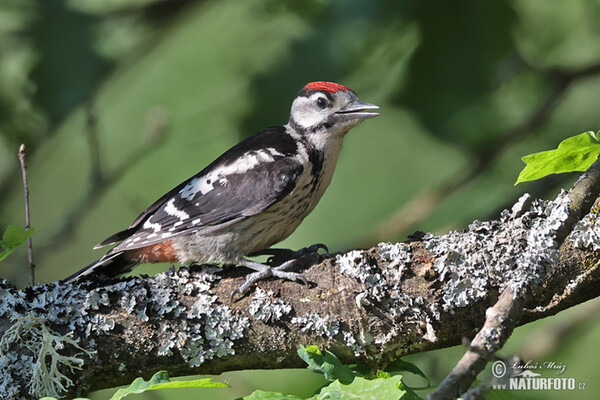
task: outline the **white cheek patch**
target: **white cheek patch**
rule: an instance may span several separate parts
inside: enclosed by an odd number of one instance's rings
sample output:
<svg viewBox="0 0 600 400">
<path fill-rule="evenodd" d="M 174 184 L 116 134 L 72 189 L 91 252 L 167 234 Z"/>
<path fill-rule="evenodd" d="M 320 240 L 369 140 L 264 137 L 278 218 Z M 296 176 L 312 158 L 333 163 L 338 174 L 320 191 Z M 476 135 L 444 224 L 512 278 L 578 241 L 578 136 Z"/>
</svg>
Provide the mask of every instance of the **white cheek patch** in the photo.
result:
<svg viewBox="0 0 600 400">
<path fill-rule="evenodd" d="M 293 119 L 295 123 L 305 128 L 309 128 L 323 122 L 327 117 L 328 112 L 327 109 L 321 110 L 316 109 L 314 105 L 318 97 L 323 97 L 319 94 L 314 94 L 309 98 L 303 97 L 299 97 L 294 100 L 291 110 L 291 119 Z"/>
</svg>

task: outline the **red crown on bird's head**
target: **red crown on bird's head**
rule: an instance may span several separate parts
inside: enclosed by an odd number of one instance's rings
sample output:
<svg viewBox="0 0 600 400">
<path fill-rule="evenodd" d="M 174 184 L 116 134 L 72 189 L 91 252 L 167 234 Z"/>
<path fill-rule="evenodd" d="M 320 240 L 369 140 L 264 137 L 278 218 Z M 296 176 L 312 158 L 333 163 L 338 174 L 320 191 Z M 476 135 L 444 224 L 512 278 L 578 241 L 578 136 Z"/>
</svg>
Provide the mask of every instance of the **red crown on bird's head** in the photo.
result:
<svg viewBox="0 0 600 400">
<path fill-rule="evenodd" d="M 346 86 L 336 83 L 332 82 L 320 81 L 314 81 L 316 82 L 311 82 L 305 85 L 300 91 L 298 95 L 306 96 L 311 93 L 315 91 L 319 91 L 324 92 L 333 93 L 341 91 L 353 91 Z"/>
<path fill-rule="evenodd" d="M 318 81 L 314 81 L 316 82 L 311 82 L 307 84 L 304 88 L 307 90 L 314 90 L 327 92 L 350 91 L 348 87 L 332 82 Z"/>
</svg>

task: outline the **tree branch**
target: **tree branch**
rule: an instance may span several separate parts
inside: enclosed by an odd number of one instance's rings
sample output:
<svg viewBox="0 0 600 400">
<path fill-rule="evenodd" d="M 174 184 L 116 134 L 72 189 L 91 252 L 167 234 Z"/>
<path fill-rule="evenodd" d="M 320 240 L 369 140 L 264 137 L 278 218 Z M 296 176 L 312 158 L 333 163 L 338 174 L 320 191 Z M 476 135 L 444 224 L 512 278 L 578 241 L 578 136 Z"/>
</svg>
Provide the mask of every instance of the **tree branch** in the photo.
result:
<svg viewBox="0 0 600 400">
<path fill-rule="evenodd" d="M 510 318 L 515 326 L 546 316 L 600 295 L 599 259 L 596 220 L 589 216 L 572 232 L 567 243 L 557 250 L 554 241 L 547 242 L 548 227 L 564 216 L 572 203 L 564 193 L 553 202 L 545 202 L 525 197 L 498 220 L 485 222 L 475 221 L 466 232 L 452 232 L 444 236 L 426 235 L 409 243 L 383 243 L 371 249 L 351 251 L 324 258 L 303 272 L 312 284 L 309 288 L 293 282 L 273 281 L 260 282 L 254 292 L 237 301 L 230 300 L 230 292 L 244 281 L 245 269 L 202 266 L 169 271 L 151 278 L 134 277 L 106 282 L 88 282 L 75 285 L 50 284 L 19 290 L 4 282 L 0 288 L 0 390 L 1 397 L 22 396 L 33 398 L 47 393 L 29 393 L 34 381 L 33 364 L 41 353 L 47 363 L 53 361 L 35 345 L 35 337 L 43 336 L 42 332 L 65 338 L 56 370 L 65 376 L 59 383 L 69 389 L 68 395 L 125 384 L 141 374 L 148 375 L 165 368 L 173 375 L 216 374 L 229 370 L 303 367 L 295 351 L 300 344 L 315 344 L 326 347 L 347 363 L 367 362 L 381 366 L 403 355 L 455 345 L 485 324 L 487 308 L 503 313 L 527 307 L 527 311 L 520 317 Z M 7 330 L 18 325 L 20 335 L 7 335 Z M 476 338 L 470 348 L 480 348 Z M 511 303 L 510 298 L 522 299 L 516 304 Z M 530 296 L 521 296 L 529 288 Z"/>
<path fill-rule="evenodd" d="M 521 317 L 525 300 L 537 283 L 535 279 L 517 287 L 510 282 L 505 286 L 497 303 L 486 311 L 486 322 L 470 344 L 468 350 L 446 378 L 442 382 L 433 394 L 428 396 L 428 400 L 436 400 L 455 399 L 470 388 L 478 374 L 484 369 L 488 362 L 506 342 L 512 333 L 516 323 Z M 554 202 L 558 204 L 551 212 L 548 219 L 541 224 L 540 237 L 531 242 L 532 248 L 526 250 L 535 252 L 540 240 L 549 240 L 552 247 L 560 247 L 573 228 L 589 211 L 594 201 L 600 193 L 600 158 L 588 170 L 575 184 L 567 195 L 562 195 Z M 545 278 L 543 273 L 538 277 Z"/>
</svg>

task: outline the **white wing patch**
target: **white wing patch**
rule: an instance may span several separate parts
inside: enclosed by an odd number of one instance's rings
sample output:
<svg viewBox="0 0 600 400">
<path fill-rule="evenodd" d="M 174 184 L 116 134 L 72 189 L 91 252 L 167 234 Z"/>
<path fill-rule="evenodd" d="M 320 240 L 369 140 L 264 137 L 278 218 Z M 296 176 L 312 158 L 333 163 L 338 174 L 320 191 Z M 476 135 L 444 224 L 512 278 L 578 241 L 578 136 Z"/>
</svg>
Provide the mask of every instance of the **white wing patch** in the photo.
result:
<svg viewBox="0 0 600 400">
<path fill-rule="evenodd" d="M 171 198 L 167 203 L 164 209 L 164 211 L 168 214 L 176 217 L 179 218 L 180 222 L 189 218 L 190 217 L 188 213 L 175 207 L 174 202 L 175 202 L 175 198 Z"/>
<path fill-rule="evenodd" d="M 222 166 L 201 177 L 193 178 L 179 193 L 183 199 L 190 201 L 199 193 L 203 196 L 214 189 L 214 184 L 218 182 L 220 185 L 225 186 L 227 182 L 226 176 L 234 174 L 242 174 L 254 168 L 259 164 L 273 162 L 275 161 L 275 156 L 285 156 L 272 147 L 267 149 L 249 152 L 240 157 L 231 163 Z M 179 215 L 168 211 L 169 205 L 164 210 L 171 215 L 177 216 Z M 175 209 L 174 213 L 183 211 Z"/>
<path fill-rule="evenodd" d="M 271 154 L 271 156 L 279 156 L 283 157 L 284 155 L 284 154 L 280 152 L 273 148 L 268 148 L 265 150 Z"/>
<path fill-rule="evenodd" d="M 197 178 L 193 178 L 184 188 L 179 191 L 181 197 L 189 201 L 191 201 L 194 197 L 199 192 L 203 195 L 209 192 L 214 188 L 213 184 L 213 180 L 210 175 Z"/>
<path fill-rule="evenodd" d="M 150 218 L 144 222 L 143 227 L 145 229 L 151 229 L 155 232 L 159 232 L 162 228 L 162 225 L 159 223 L 152 223 L 150 220 L 152 219 Z"/>
<path fill-rule="evenodd" d="M 271 162 L 275 161 L 273 152 L 269 151 L 270 150 L 277 152 L 273 149 L 268 149 L 266 150 L 261 150 L 249 152 L 240 157 L 230 164 L 225 165 L 218 169 L 213 171 L 219 177 L 224 177 L 231 174 L 242 174 L 254 168 L 261 163 Z"/>
</svg>

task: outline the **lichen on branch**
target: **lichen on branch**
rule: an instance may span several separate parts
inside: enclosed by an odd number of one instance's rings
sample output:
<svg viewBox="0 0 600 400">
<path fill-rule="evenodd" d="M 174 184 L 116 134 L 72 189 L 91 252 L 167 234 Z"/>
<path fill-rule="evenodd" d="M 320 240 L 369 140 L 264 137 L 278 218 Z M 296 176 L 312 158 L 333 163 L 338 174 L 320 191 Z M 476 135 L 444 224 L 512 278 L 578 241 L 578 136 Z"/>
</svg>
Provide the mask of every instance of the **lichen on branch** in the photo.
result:
<svg viewBox="0 0 600 400">
<path fill-rule="evenodd" d="M 56 368 L 64 377 L 56 390 L 63 396 L 131 383 L 143 371 L 148 374 L 164 369 L 173 375 L 216 374 L 230 370 L 304 367 L 296 352 L 299 345 L 314 344 L 326 347 L 346 363 L 366 362 L 378 366 L 407 354 L 456 345 L 483 325 L 486 312 L 504 288 L 531 291 L 526 299 L 527 312 L 519 324 L 548 315 L 546 307 L 553 300 L 553 312 L 599 295 L 600 289 L 595 238 L 600 230 L 594 217 L 576 226 L 573 242 L 560 247 L 552 237 L 554 230 L 570 214 L 568 196 L 562 193 L 554 202 L 536 200 L 526 196 L 497 220 L 471 223 L 466 231 L 439 235 L 428 234 L 405 243 L 382 243 L 370 249 L 352 251 L 326 256 L 303 272 L 311 284 L 307 286 L 288 281 L 270 280 L 261 282 L 246 296 L 233 301 L 229 294 L 243 282 L 246 271 L 241 268 L 221 268 L 205 265 L 170 270 L 152 277 L 135 277 L 67 285 L 55 283 L 19 290 L 5 282 L 0 282 L 0 335 L 2 342 L 13 343 L 22 318 L 39 319 L 35 330 L 62 338 L 64 349 L 54 347 L 61 357 L 74 357 L 84 362 L 57 363 Z M 30 374 L 18 361 L 34 357 L 28 346 L 11 345 L 3 347 L 4 357 L 0 362 L 11 363 L 11 368 L 4 368 L 0 389 L 5 397 L 33 397 L 28 387 Z M 567 282 L 575 282 L 568 293 L 557 300 L 555 287 L 567 287 Z M 567 262 L 578 257 L 588 257 L 593 266 Z M 587 285 L 588 290 L 578 290 L 579 283 Z M 47 358 L 46 367 L 51 372 L 52 365 Z"/>
</svg>

